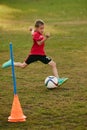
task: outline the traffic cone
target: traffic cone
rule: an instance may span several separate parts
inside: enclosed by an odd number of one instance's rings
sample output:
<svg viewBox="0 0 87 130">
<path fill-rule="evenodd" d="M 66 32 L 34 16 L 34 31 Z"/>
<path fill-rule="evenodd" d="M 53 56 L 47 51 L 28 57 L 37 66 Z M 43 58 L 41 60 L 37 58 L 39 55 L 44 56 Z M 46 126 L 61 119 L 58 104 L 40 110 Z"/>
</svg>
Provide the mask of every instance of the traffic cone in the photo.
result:
<svg viewBox="0 0 87 130">
<path fill-rule="evenodd" d="M 8 121 L 11 122 L 22 122 L 26 121 L 26 117 L 23 113 L 20 102 L 18 96 L 19 95 L 14 95 L 14 97 L 12 107 L 11 114 L 8 118 Z"/>
</svg>

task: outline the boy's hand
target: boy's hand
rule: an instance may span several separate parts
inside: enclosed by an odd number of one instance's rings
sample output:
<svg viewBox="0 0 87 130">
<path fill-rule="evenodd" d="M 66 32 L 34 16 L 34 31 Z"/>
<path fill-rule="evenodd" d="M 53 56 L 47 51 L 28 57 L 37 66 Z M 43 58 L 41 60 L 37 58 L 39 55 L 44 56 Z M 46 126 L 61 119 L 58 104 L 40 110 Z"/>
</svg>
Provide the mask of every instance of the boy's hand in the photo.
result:
<svg viewBox="0 0 87 130">
<path fill-rule="evenodd" d="M 31 33 L 32 35 L 34 32 L 34 31 L 33 27 L 29 27 L 29 29 L 28 29 Z"/>
<path fill-rule="evenodd" d="M 29 27 L 28 31 L 29 30 L 31 33 L 33 31 L 33 27 Z"/>
<path fill-rule="evenodd" d="M 44 36 L 47 38 L 51 37 L 50 36 L 50 33 L 48 33 Z"/>
</svg>

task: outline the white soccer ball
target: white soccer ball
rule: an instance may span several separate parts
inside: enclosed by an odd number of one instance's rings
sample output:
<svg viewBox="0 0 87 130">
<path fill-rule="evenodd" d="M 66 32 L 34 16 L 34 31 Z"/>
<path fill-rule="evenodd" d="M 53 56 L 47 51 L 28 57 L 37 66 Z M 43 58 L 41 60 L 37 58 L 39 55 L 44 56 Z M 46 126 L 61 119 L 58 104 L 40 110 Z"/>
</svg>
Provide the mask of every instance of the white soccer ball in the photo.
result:
<svg viewBox="0 0 87 130">
<path fill-rule="evenodd" d="M 58 81 L 57 77 L 53 76 L 50 76 L 46 78 L 45 81 L 45 86 L 49 89 L 57 88 L 58 86 Z"/>
</svg>

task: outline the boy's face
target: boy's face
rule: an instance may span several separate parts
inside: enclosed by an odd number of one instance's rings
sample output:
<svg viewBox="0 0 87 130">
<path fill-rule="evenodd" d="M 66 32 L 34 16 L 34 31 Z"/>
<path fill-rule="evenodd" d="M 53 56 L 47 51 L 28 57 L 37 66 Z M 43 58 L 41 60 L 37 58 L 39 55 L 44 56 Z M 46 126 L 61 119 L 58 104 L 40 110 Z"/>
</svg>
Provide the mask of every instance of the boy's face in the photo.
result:
<svg viewBox="0 0 87 130">
<path fill-rule="evenodd" d="M 43 34 L 44 30 L 44 25 L 40 25 L 37 29 L 38 32 L 42 34 Z"/>
</svg>

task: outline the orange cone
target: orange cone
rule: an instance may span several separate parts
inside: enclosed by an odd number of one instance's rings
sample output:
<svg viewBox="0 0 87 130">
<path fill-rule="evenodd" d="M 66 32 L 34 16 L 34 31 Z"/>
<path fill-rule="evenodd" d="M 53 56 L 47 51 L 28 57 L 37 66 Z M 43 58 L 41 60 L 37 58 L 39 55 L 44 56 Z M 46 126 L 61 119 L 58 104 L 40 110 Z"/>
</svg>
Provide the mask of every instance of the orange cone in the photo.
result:
<svg viewBox="0 0 87 130">
<path fill-rule="evenodd" d="M 8 117 L 8 121 L 11 122 L 22 122 L 26 121 L 26 116 L 24 116 L 21 106 L 21 105 L 19 101 L 18 95 L 14 95 L 14 98 L 12 106 L 11 115 Z"/>
</svg>

